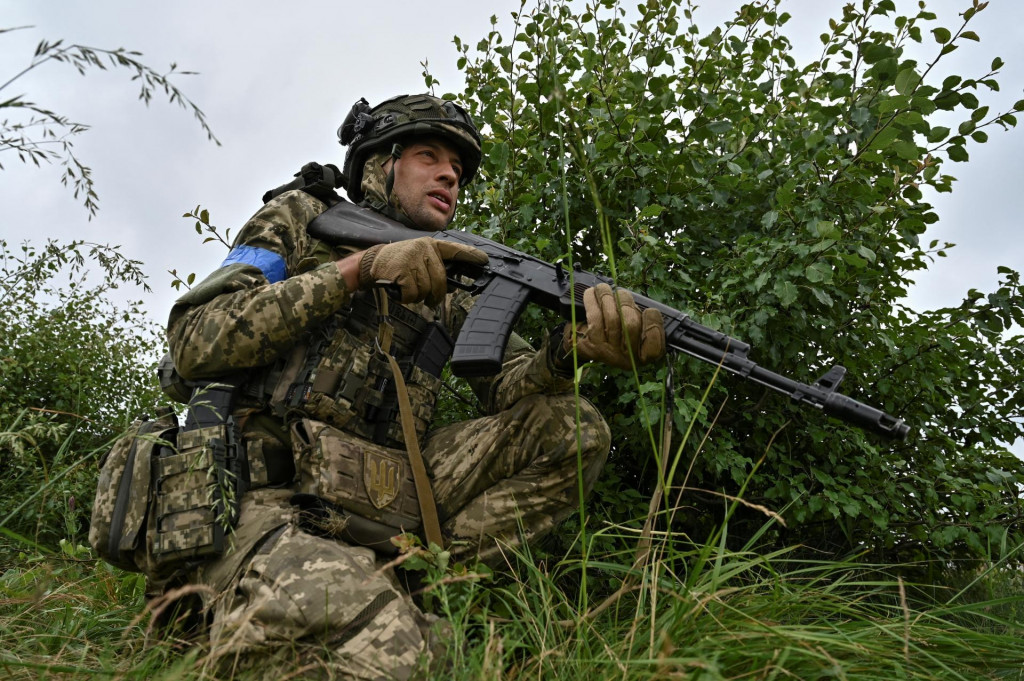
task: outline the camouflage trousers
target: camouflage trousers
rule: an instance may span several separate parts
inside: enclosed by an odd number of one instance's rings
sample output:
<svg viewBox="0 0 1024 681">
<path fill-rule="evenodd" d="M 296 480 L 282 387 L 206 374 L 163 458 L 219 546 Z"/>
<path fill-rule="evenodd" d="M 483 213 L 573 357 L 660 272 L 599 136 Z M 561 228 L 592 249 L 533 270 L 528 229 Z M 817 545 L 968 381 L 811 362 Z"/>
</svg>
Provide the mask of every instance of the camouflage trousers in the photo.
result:
<svg viewBox="0 0 1024 681">
<path fill-rule="evenodd" d="M 290 490 L 263 489 L 249 492 L 243 500 L 241 521 L 236 531 L 236 551 L 199 570 L 195 580 L 213 588 L 211 633 L 214 653 L 224 665 L 262 669 L 268 678 L 280 678 L 282 671 L 306 670 L 298 677 L 380 680 L 421 677 L 431 657 L 437 655 L 438 627 L 445 624 L 419 610 L 371 550 L 302 531 L 288 502 Z M 429 432 L 423 448 L 446 539 L 457 559 L 479 558 L 493 565 L 501 561 L 504 548 L 514 547 L 550 531 L 579 506 L 580 472 L 584 494 L 591 490 L 610 449 L 610 433 L 604 420 L 590 403 L 567 395 L 552 396 L 532 395 L 496 415 L 455 424 Z"/>
</svg>

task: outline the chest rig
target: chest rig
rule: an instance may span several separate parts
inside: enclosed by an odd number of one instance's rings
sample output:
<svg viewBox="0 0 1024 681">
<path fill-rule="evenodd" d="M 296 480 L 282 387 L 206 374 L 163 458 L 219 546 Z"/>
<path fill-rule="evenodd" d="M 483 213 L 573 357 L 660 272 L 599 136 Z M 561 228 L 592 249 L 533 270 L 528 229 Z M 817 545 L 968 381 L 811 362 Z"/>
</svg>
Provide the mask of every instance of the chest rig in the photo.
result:
<svg viewBox="0 0 1024 681">
<path fill-rule="evenodd" d="M 433 319 L 435 314 L 424 306 L 407 307 L 381 289 L 355 292 L 351 304 L 316 329 L 290 353 L 250 382 L 249 395 L 268 405 L 281 418 L 307 415 L 351 434 L 387 447 L 404 448 L 406 444 L 399 412 L 394 373 L 388 355 L 396 360 L 408 392 L 417 440 L 422 439 L 432 417 L 441 384 L 440 375 L 453 350 L 453 342 L 445 327 Z M 263 195 L 264 202 L 286 191 L 300 189 L 334 207 L 345 203 L 333 190 L 341 184 L 340 172 L 335 166 L 308 163 L 295 175 L 296 179 Z M 322 242 L 314 242 L 313 258 L 323 263 L 337 258 L 334 249 Z M 374 226 L 359 218 L 364 213 L 357 210 L 342 213 L 361 229 Z"/>
<path fill-rule="evenodd" d="M 391 547 L 388 537 L 421 524 L 426 541 L 443 546 L 439 518 L 419 445 L 429 425 L 441 386 L 441 371 L 451 356 L 454 344 L 446 329 L 427 306 L 406 307 L 383 287 L 354 293 L 348 307 L 339 311 L 297 343 L 293 351 L 249 380 L 246 394 L 293 426 L 293 446 L 298 446 L 299 482 L 305 493 L 295 495 L 315 500 L 315 506 L 328 505 L 340 511 L 351 536 L 342 533 L 341 538 L 377 548 Z M 307 163 L 292 182 L 264 194 L 264 203 L 285 190 L 300 189 L 327 203 L 330 209 L 353 208 L 332 191 L 339 186 L 337 168 Z M 345 249 L 314 239 L 306 261 L 331 262 Z M 353 445 L 331 435 L 333 428 L 386 448 L 375 453 L 372 446 L 362 447 L 362 457 L 349 455 Z M 416 498 L 417 512 L 390 510 L 393 501 Z M 409 463 L 410 477 L 400 485 L 402 463 L 390 457 L 403 451 Z M 375 540 L 357 537 L 352 523 L 367 525 Z M 368 211 L 351 210 L 345 215 L 357 228 L 367 226 L 356 217 Z M 362 476 L 366 494 L 359 492 L 357 478 Z M 346 471 L 355 475 L 351 480 L 345 478 Z"/>
<path fill-rule="evenodd" d="M 441 383 L 441 372 L 453 349 L 453 341 L 443 326 L 398 303 L 381 290 L 356 292 L 350 306 L 341 310 L 310 334 L 307 340 L 270 370 L 264 379 L 269 406 L 280 418 L 289 419 L 301 414 L 324 422 L 338 429 L 387 447 L 405 448 L 405 436 L 400 421 L 395 379 L 388 354 L 396 360 L 407 387 L 417 440 L 422 439 L 432 418 Z"/>
</svg>

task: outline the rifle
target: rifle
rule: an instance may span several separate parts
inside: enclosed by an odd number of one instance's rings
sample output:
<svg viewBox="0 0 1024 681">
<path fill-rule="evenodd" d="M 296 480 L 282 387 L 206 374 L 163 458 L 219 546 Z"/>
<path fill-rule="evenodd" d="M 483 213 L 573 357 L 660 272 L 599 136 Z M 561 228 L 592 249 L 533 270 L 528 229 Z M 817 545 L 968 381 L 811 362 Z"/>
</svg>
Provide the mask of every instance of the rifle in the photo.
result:
<svg viewBox="0 0 1024 681">
<path fill-rule="evenodd" d="M 363 247 L 429 236 L 436 239 L 472 246 L 486 253 L 490 261 L 483 267 L 449 263 L 449 286 L 465 289 L 478 297 L 461 329 L 450 361 L 453 373 L 463 378 L 498 374 L 506 345 L 514 325 L 527 303 L 537 303 L 570 319 L 573 306 L 578 320 L 586 320 L 582 299 L 584 290 L 600 283 L 612 283 L 607 278 L 576 268 L 570 274 L 559 264 L 551 264 L 475 234 L 453 229 L 435 232 L 414 230 L 371 211 L 342 201 L 318 216 L 307 226 L 309 235 L 331 244 Z M 906 439 L 910 428 L 900 419 L 836 391 L 847 370 L 836 364 L 810 386 L 770 371 L 747 358 L 751 345 L 699 324 L 683 313 L 643 295 L 633 294 L 639 308 L 657 308 L 664 316 L 667 350 L 681 352 L 791 397 L 794 401 L 813 406 L 827 414 L 892 439 Z M 473 281 L 466 285 L 460 277 L 468 277 Z"/>
</svg>

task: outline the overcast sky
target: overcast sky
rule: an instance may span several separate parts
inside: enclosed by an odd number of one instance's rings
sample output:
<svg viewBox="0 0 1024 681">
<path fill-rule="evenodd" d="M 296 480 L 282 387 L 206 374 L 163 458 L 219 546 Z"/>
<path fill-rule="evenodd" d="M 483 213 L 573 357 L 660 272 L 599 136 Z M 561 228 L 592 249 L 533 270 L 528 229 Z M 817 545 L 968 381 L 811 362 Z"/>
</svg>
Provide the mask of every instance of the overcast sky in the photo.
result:
<svg viewBox="0 0 1024 681">
<path fill-rule="evenodd" d="M 56 1 L 0 0 L 0 27 L 32 26 L 25 30 L 0 34 L 0 84 L 28 65 L 36 44 L 43 38 L 106 48 L 124 47 L 142 52 L 144 62 L 161 71 L 172 62 L 201 74 L 176 81 L 203 110 L 223 146 L 210 144 L 189 114 L 160 100 L 144 108 L 126 72 L 92 73 L 84 79 L 62 64 L 45 65 L 0 93 L 3 98 L 24 93 L 28 99 L 93 127 L 76 141 L 76 154 L 92 168 L 100 198 L 100 212 L 94 220 L 59 182 L 60 168 L 27 168 L 11 158 L 2 158 L 0 236 L 11 242 L 77 237 L 122 245 L 125 254 L 145 262 L 154 293 L 141 296 L 155 319 L 164 320 L 175 296 L 167 269 L 203 276 L 221 262 L 225 252 L 212 245 L 201 246 L 183 213 L 201 204 L 219 227 L 236 229 L 258 208 L 263 191 L 284 182 L 306 161 L 342 163 L 343 155 L 334 132 L 355 99 L 366 97 L 372 105 L 397 93 L 424 91 L 420 62 L 427 60 L 442 92 L 462 89 L 453 35 L 474 44 L 488 32 L 492 13 L 504 28 L 519 2 L 457 0 L 370 2 L 311 0 L 300 3 L 229 0 L 180 0 L 158 3 L 129 0 Z M 945 164 L 944 171 L 959 178 L 953 194 L 933 198 L 941 219 L 925 236 L 958 243 L 947 258 L 919 277 L 910 301 L 919 310 L 957 304 L 971 286 L 988 291 L 996 286 L 998 264 L 1024 270 L 1024 240 L 1018 236 L 1024 120 L 1021 129 L 1008 132 L 992 130 L 989 144 L 973 146 L 969 164 Z M 944 72 L 983 75 L 994 56 L 1004 58 L 1000 93 L 978 95 L 996 110 L 1024 97 L 1024 1 L 993 0 L 971 25 L 982 38 L 949 56 Z M 817 38 L 844 3 L 837 0 L 790 0 L 783 5 L 795 18 L 784 30 L 798 45 L 797 57 L 808 61 L 821 51 Z M 695 17 L 705 33 L 740 4 L 737 0 L 707 0 Z M 935 0 L 929 5 L 944 18 L 939 24 L 954 29 L 968 0 Z M 902 12 L 913 11 L 918 1 L 896 0 Z"/>
</svg>

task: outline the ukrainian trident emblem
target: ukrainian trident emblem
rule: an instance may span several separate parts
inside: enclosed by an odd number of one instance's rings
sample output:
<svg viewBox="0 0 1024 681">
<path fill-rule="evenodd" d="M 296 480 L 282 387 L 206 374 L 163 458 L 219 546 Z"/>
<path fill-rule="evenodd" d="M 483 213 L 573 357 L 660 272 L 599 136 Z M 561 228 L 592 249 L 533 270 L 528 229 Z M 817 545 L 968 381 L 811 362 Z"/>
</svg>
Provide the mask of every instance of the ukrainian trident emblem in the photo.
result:
<svg viewBox="0 0 1024 681">
<path fill-rule="evenodd" d="M 396 498 L 398 494 L 399 479 L 402 475 L 402 462 L 398 460 L 379 453 L 371 452 L 364 452 L 364 469 L 363 473 L 364 485 L 370 501 L 376 509 L 381 509 L 391 504 Z"/>
</svg>

